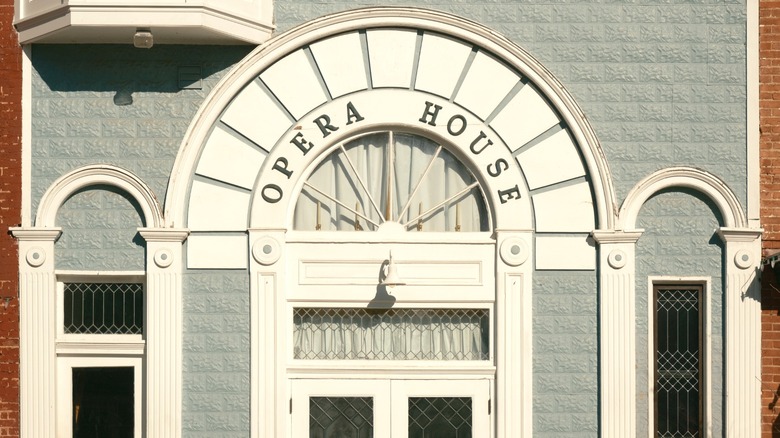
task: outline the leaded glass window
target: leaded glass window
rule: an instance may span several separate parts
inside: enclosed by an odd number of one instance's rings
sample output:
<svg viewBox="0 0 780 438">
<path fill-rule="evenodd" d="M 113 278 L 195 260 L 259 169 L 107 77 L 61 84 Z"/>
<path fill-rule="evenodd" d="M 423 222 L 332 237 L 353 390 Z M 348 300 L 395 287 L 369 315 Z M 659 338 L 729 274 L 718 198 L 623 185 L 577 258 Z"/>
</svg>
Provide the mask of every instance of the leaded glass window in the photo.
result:
<svg viewBox="0 0 780 438">
<path fill-rule="evenodd" d="M 341 145 L 320 163 L 305 183 L 295 208 L 294 225 L 295 230 L 374 231 L 384 229 L 415 231 L 487 231 L 489 227 L 483 193 L 473 173 L 443 146 L 427 138 L 408 133 L 389 131 L 368 134 Z"/>
<path fill-rule="evenodd" d="M 656 285 L 654 290 L 655 300 L 655 421 L 656 432 L 655 436 L 665 438 L 687 438 L 700 437 L 702 429 L 702 316 L 702 285 Z"/>
<path fill-rule="evenodd" d="M 299 359 L 362 360 L 487 360 L 489 356 L 489 311 L 485 309 L 412 309 L 406 308 L 377 310 L 360 308 L 295 308 L 293 319 L 294 358 Z"/>
<path fill-rule="evenodd" d="M 310 438 L 340 438 L 344 437 L 365 438 L 373 438 L 373 399 L 369 397 L 309 397 L 309 424 Z"/>
<path fill-rule="evenodd" d="M 70 282 L 64 284 L 63 302 L 64 310 L 64 333 L 69 334 L 142 334 L 143 327 L 144 296 L 142 283 L 104 283 Z"/>
<path fill-rule="evenodd" d="M 472 438 L 472 399 L 468 397 L 409 397 L 408 402 L 408 438 L 450 437 L 455 438 Z"/>
</svg>

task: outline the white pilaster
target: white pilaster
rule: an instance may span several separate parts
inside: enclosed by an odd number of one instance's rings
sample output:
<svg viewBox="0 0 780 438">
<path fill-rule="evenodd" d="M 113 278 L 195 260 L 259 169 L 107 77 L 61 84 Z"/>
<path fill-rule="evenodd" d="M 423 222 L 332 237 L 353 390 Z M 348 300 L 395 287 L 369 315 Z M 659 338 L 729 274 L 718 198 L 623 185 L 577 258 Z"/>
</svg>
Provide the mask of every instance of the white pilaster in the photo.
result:
<svg viewBox="0 0 780 438">
<path fill-rule="evenodd" d="M 534 235 L 529 231 L 497 231 L 496 284 L 496 332 L 496 362 L 497 366 L 495 412 L 497 430 L 495 436 L 504 437 L 531 437 L 533 432 L 532 353 L 533 340 L 532 335 L 533 320 L 532 307 L 532 271 L 531 244 Z"/>
<path fill-rule="evenodd" d="M 601 438 L 619 438 L 636 436 L 636 331 L 635 288 L 635 245 L 642 233 L 641 229 L 632 232 L 614 231 L 595 231 L 592 236 L 599 244 L 599 257 L 600 291 L 599 296 L 600 318 L 599 328 L 600 336 L 600 368 Z"/>
<path fill-rule="evenodd" d="M 184 229 L 141 228 L 139 232 L 146 242 L 146 300 L 145 329 L 146 351 L 145 363 L 146 381 L 146 408 L 145 412 L 146 438 L 175 438 L 181 436 L 182 422 L 182 288 L 183 257 L 182 244 L 190 232 Z"/>
<path fill-rule="evenodd" d="M 288 414 L 287 410 L 278 408 L 288 405 L 287 394 L 283 386 L 284 377 L 282 373 L 287 359 L 285 345 L 285 332 L 277 332 L 277 315 L 284 315 L 285 301 L 281 295 L 279 280 L 284 278 L 284 270 L 285 264 L 282 251 L 285 235 L 283 230 L 271 230 L 249 229 L 250 296 L 251 342 L 250 360 L 251 364 L 250 415 L 250 437 L 290 436 L 289 423 L 284 420 Z"/>
<path fill-rule="evenodd" d="M 55 345 L 57 328 L 56 309 L 56 280 L 54 272 L 54 243 L 61 233 L 60 228 L 11 228 L 10 230 L 19 243 L 20 365 L 20 436 L 24 438 L 55 438 L 56 429 L 56 354 Z"/>
<path fill-rule="evenodd" d="M 724 433 L 728 436 L 750 437 L 761 436 L 761 312 L 759 274 L 762 229 L 728 228 L 719 228 L 718 233 L 725 244 L 725 283 L 724 300 L 725 314 L 725 341 L 726 361 L 724 365 L 726 385 L 724 393 L 726 406 L 725 411 Z"/>
</svg>

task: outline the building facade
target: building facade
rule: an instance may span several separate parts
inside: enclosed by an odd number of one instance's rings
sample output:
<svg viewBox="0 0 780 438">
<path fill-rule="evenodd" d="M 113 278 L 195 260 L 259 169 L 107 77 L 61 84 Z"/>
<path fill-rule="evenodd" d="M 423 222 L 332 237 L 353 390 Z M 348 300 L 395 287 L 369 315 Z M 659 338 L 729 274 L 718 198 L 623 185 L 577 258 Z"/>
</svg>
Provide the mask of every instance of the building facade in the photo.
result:
<svg viewBox="0 0 780 438">
<path fill-rule="evenodd" d="M 23 46 L 22 225 L 10 228 L 19 245 L 21 436 L 83 436 L 86 429 L 137 437 L 416 436 L 430 429 L 482 437 L 758 436 L 762 430 L 761 319 L 758 106 L 758 5 L 754 2 L 664 5 L 653 2 L 472 2 L 355 8 L 347 3 L 229 1 L 149 6 L 17 0 L 15 25 Z"/>
</svg>

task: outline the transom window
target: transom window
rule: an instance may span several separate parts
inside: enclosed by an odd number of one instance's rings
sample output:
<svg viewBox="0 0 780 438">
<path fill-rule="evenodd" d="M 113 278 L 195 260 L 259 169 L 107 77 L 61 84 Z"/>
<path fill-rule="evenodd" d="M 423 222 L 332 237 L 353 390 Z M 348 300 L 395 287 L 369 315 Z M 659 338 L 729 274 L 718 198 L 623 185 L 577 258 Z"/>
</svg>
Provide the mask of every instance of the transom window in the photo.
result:
<svg viewBox="0 0 780 438">
<path fill-rule="evenodd" d="M 489 229 L 484 198 L 476 178 L 461 162 L 440 144 L 422 136 L 400 132 L 389 131 L 368 134 L 340 145 L 317 167 L 305 183 L 296 205 L 293 228 L 299 230 L 364 231 L 393 230 L 418 231 L 485 231 Z"/>
</svg>

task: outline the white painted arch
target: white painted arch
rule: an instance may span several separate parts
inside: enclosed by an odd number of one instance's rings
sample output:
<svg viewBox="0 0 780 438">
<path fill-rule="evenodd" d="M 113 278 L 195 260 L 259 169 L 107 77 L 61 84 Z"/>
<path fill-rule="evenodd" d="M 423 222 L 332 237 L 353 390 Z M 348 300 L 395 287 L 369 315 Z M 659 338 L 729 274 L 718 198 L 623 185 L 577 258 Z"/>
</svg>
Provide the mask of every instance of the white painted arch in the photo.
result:
<svg viewBox="0 0 780 438">
<path fill-rule="evenodd" d="M 59 210 L 68 198 L 79 190 L 96 185 L 106 185 L 118 188 L 133 198 L 141 208 L 145 226 L 149 228 L 161 228 L 164 222 L 161 209 L 157 200 L 150 188 L 142 181 L 130 172 L 115 166 L 102 164 L 86 166 L 67 173 L 56 180 L 47 190 L 42 197 L 36 217 L 35 227 L 51 228 L 56 226 L 56 217 Z"/>
<path fill-rule="evenodd" d="M 636 229 L 636 221 L 642 207 L 649 198 L 662 190 L 670 188 L 689 188 L 699 192 L 711 199 L 717 206 L 724 222 L 721 226 L 728 228 L 744 228 L 748 226 L 745 214 L 736 196 L 724 182 L 712 174 L 700 169 L 689 167 L 672 167 L 659 170 L 648 176 L 638 183 L 628 194 L 621 208 L 619 216 L 618 229 L 628 231 Z"/>
<path fill-rule="evenodd" d="M 246 221 L 236 219 L 222 227 L 204 228 L 200 231 L 239 231 L 253 226 L 258 211 L 263 211 L 255 205 L 260 198 L 257 180 L 274 162 L 266 159 L 280 146 L 289 146 L 290 138 L 300 126 L 300 120 L 316 118 L 322 106 L 353 94 L 378 92 L 383 87 L 369 86 L 363 88 L 347 83 L 340 92 L 332 83 L 327 84 L 332 96 L 310 98 L 310 102 L 296 102 L 285 94 L 304 84 L 317 94 L 321 91 L 316 83 L 327 81 L 327 68 L 316 53 L 316 45 L 323 47 L 339 36 L 381 29 L 402 30 L 410 33 L 437 36 L 466 45 L 465 56 L 471 51 L 487 53 L 496 65 L 530 84 L 557 118 L 556 122 L 570 138 L 571 151 L 563 155 L 547 150 L 547 160 L 553 157 L 577 161 L 582 171 L 550 181 L 542 179 L 520 181 L 532 190 L 548 184 L 562 186 L 558 196 L 568 196 L 577 190 L 578 202 L 586 192 L 593 211 L 588 230 L 575 230 L 586 233 L 594 229 L 610 229 L 614 228 L 616 206 L 611 179 L 604 155 L 594 133 L 571 96 L 541 64 L 514 43 L 479 24 L 441 12 L 405 7 L 378 7 L 343 12 L 312 21 L 276 37 L 250 54 L 216 86 L 192 122 L 185 136 L 175 163 L 166 196 L 165 215 L 168 226 L 193 228 L 191 207 L 194 195 L 202 205 L 204 200 L 223 200 L 230 197 L 237 206 L 231 218 L 247 217 Z M 277 132 L 272 135 L 266 132 L 250 140 L 261 145 L 250 152 L 240 153 L 231 158 L 219 147 L 210 147 L 222 126 L 231 116 L 231 106 L 241 100 L 257 102 L 256 97 L 273 96 L 262 114 L 276 113 L 275 123 L 269 123 Z M 259 163 L 243 177 L 229 180 L 221 176 L 216 178 L 219 189 L 199 183 L 197 177 L 210 172 L 203 170 L 203 162 L 214 162 L 215 150 L 223 161 L 244 164 L 255 160 Z M 534 199 L 534 209 L 539 211 L 563 204 L 555 199 L 551 190 Z M 530 174 L 542 155 L 537 148 L 523 154 L 528 162 L 524 169 Z M 434 96 L 438 93 L 430 83 L 428 87 L 408 85 L 405 90 Z M 320 76 L 308 74 L 306 65 L 315 63 Z M 470 106 L 461 101 L 461 107 L 479 113 L 475 99 Z M 553 213 L 537 213 L 536 222 L 553 217 Z M 503 94 L 484 97 L 495 98 L 509 100 L 512 96 L 505 90 Z M 566 224 L 557 230 L 555 224 L 548 232 L 570 232 Z M 275 79 L 273 69 L 302 75 L 287 74 Z M 456 105 L 461 96 L 440 96 Z M 496 116 L 483 109 L 481 120 Z M 495 129 L 505 142 L 510 133 Z M 572 189 L 571 180 L 578 184 L 585 189 Z M 404 90 L 402 86 L 389 85 L 385 88 Z M 367 43 L 356 38 L 354 47 Z M 258 139 L 264 136 L 270 139 L 263 145 Z M 362 81 L 358 73 L 354 81 Z"/>
</svg>

